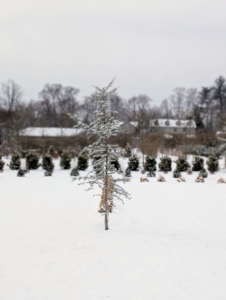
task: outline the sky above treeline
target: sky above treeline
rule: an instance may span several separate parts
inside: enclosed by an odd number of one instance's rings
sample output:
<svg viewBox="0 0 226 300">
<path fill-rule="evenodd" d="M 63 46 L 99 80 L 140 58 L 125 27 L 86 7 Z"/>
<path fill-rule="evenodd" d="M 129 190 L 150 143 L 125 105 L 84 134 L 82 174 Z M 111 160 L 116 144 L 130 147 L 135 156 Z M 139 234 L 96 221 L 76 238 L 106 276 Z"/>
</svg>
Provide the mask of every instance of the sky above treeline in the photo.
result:
<svg viewBox="0 0 226 300">
<path fill-rule="evenodd" d="M 119 87 L 118 94 L 127 99 L 140 94 L 148 94 L 156 104 L 169 97 L 175 87 L 196 88 L 212 85 L 215 79 L 220 75 L 226 76 L 226 36 L 225 32 L 226 24 L 226 0 L 220 0 L 121 0 L 9 0 L 1 2 L 0 17 L 0 83 L 12 79 L 23 88 L 25 100 L 38 99 L 38 94 L 46 83 L 60 83 L 65 86 L 73 86 L 80 89 L 79 98 L 89 95 L 94 91 L 93 86 L 97 85 L 101 87 L 105 86 L 116 76 L 115 86 Z"/>
</svg>

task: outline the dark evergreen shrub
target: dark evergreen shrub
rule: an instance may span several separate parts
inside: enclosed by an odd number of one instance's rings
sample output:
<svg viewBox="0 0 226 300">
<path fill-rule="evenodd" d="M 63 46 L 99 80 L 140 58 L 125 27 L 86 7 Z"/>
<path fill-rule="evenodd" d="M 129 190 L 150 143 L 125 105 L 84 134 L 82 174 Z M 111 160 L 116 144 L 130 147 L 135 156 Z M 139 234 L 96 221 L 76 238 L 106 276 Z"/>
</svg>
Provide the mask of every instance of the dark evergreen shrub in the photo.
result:
<svg viewBox="0 0 226 300">
<path fill-rule="evenodd" d="M 61 154 L 60 165 L 61 169 L 70 169 L 71 167 L 71 158 L 68 152 L 65 152 Z"/>
<path fill-rule="evenodd" d="M 114 165 L 114 168 L 118 171 L 120 169 L 120 165 L 117 157 L 111 157 L 110 159 L 110 163 L 113 167 Z"/>
<path fill-rule="evenodd" d="M 125 177 L 132 177 L 131 172 L 131 171 L 128 166 L 125 171 Z"/>
<path fill-rule="evenodd" d="M 34 170 L 38 169 L 40 165 L 39 162 L 39 158 L 37 154 L 30 152 L 26 155 L 26 168 L 29 170 Z"/>
<path fill-rule="evenodd" d="M 204 166 L 203 167 L 204 162 L 203 158 L 196 156 L 194 161 L 192 163 L 193 167 L 192 168 L 193 171 L 200 171 L 202 170 Z"/>
<path fill-rule="evenodd" d="M 201 177 L 205 178 L 209 175 L 208 174 L 205 168 L 204 168 L 200 170 L 199 176 L 203 176 Z"/>
<path fill-rule="evenodd" d="M 166 172 L 171 171 L 171 169 L 172 161 L 170 157 L 166 156 L 165 156 L 161 158 L 160 157 L 160 162 L 158 166 L 160 171 L 163 171 L 164 173 L 168 173 Z"/>
<path fill-rule="evenodd" d="M 75 168 L 73 168 L 70 173 L 71 176 L 74 177 L 79 176 L 79 172 L 77 167 Z"/>
<path fill-rule="evenodd" d="M 135 154 L 134 156 L 129 158 L 128 167 L 131 171 L 138 171 L 139 169 L 139 160 Z"/>
<path fill-rule="evenodd" d="M 0 172 L 3 172 L 4 166 L 5 164 L 3 160 L 2 162 L 2 155 L 0 155 Z"/>
<path fill-rule="evenodd" d="M 17 175 L 19 177 L 24 177 L 26 172 L 27 171 L 23 169 L 19 169 Z"/>
<path fill-rule="evenodd" d="M 180 157 L 175 161 L 176 165 L 176 169 L 180 172 L 187 171 L 187 170 L 190 166 L 188 162 L 187 162 L 185 158 L 181 157 Z"/>
<path fill-rule="evenodd" d="M 48 172 L 46 173 L 50 172 L 52 173 L 54 168 L 54 164 L 53 164 L 51 155 L 47 154 L 44 154 L 42 160 L 42 168 Z M 50 175 L 44 175 L 47 176 L 52 176 Z"/>
<path fill-rule="evenodd" d="M 150 172 L 148 173 L 152 173 L 156 171 L 156 158 L 151 156 L 146 156 L 146 160 L 144 166 L 145 171 Z M 150 177 L 152 177 L 151 175 Z"/>
<path fill-rule="evenodd" d="M 21 162 L 19 153 L 14 153 L 11 158 L 11 160 L 9 166 L 11 170 L 19 170 L 20 168 Z"/>
<path fill-rule="evenodd" d="M 179 172 L 176 168 L 173 172 L 173 177 L 175 178 L 179 178 L 181 175 L 180 170 Z"/>
<path fill-rule="evenodd" d="M 131 149 L 129 143 L 127 143 L 126 146 L 124 153 L 124 156 L 127 157 L 131 157 L 132 153 L 131 155 Z"/>
<path fill-rule="evenodd" d="M 209 157 L 207 161 L 208 171 L 213 174 L 214 173 L 217 171 L 218 171 L 219 167 L 218 160 L 217 156 L 212 156 L 214 155 L 210 156 Z"/>
<path fill-rule="evenodd" d="M 88 157 L 85 155 L 80 155 L 78 158 L 78 162 L 77 166 L 78 170 L 86 170 L 88 167 Z"/>
</svg>

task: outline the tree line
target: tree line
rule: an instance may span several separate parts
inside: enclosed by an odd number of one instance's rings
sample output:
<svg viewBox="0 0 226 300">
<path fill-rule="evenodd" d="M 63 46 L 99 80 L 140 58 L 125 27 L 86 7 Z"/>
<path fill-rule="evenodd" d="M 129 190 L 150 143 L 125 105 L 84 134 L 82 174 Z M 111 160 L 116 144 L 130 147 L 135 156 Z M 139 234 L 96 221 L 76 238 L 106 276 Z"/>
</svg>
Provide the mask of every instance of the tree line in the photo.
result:
<svg viewBox="0 0 226 300">
<path fill-rule="evenodd" d="M 19 134 L 20 130 L 27 127 L 71 127 L 75 125 L 73 120 L 67 114 L 77 115 L 82 122 L 88 124 L 94 121 L 95 117 L 95 113 L 98 104 L 95 99 L 95 94 L 85 97 L 82 101 L 78 101 L 79 88 L 68 86 L 64 86 L 60 84 L 46 84 L 42 90 L 38 93 L 38 100 L 25 101 L 22 88 L 12 80 L 1 84 L 0 95 L 0 118 L 1 142 L 4 134 L 10 135 L 13 131 L 13 135 Z M 214 82 L 212 86 L 198 88 L 189 88 L 179 87 L 175 88 L 170 96 L 165 99 L 158 105 L 154 103 L 150 96 L 143 94 L 128 99 L 124 99 L 116 92 L 110 95 L 111 112 L 118 112 L 116 118 L 120 121 L 138 121 L 139 129 L 148 128 L 150 120 L 156 118 L 179 119 L 193 119 L 196 123 L 198 130 L 206 132 L 212 132 L 223 129 L 225 125 L 226 109 L 226 81 L 223 76 L 219 76 Z"/>
</svg>

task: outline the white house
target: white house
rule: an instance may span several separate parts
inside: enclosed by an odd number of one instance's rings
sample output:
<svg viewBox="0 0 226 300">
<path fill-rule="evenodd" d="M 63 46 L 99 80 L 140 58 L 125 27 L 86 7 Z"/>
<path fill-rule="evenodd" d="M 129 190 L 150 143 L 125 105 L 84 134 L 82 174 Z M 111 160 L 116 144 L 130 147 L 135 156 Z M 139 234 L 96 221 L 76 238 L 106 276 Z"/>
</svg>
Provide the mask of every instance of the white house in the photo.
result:
<svg viewBox="0 0 226 300">
<path fill-rule="evenodd" d="M 152 133 L 156 133 L 171 134 L 169 135 L 176 134 L 180 134 L 195 135 L 196 131 L 196 125 L 194 121 L 192 120 L 184 120 L 164 119 L 156 119 L 150 121 L 150 132 Z"/>
<path fill-rule="evenodd" d="M 126 121 L 128 122 L 119 122 L 119 128 L 118 132 L 121 134 L 136 134 L 138 131 L 138 122 L 132 122 Z"/>
</svg>

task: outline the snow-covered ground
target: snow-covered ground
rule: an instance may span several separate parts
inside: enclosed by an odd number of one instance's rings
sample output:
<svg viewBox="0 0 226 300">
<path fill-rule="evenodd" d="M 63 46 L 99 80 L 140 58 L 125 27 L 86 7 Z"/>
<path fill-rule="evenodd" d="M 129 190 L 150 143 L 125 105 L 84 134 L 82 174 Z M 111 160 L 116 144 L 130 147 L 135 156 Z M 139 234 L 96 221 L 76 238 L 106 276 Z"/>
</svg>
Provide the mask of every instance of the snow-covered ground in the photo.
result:
<svg viewBox="0 0 226 300">
<path fill-rule="evenodd" d="M 216 181 L 222 176 L 226 178 L 226 174 L 220 172 L 208 176 L 204 183 L 194 183 L 197 173 L 191 175 L 183 174 L 187 183 L 178 183 L 172 176 L 172 171 L 165 175 L 167 182 L 161 183 L 154 178 L 144 183 L 139 182 L 140 172 L 133 172 L 131 181 L 125 184 L 125 189 L 131 193 L 133 199 L 124 203 L 117 202 L 114 211 L 110 216 L 109 231 L 104 231 L 104 219 L 97 212 L 100 199 L 92 196 L 96 191 L 84 191 L 84 186 L 80 186 L 75 182 L 71 182 L 69 171 L 60 170 L 58 166 L 59 161 L 55 161 L 56 166 L 52 177 L 44 177 L 42 169 L 31 171 L 23 178 L 16 177 L 17 171 L 9 170 L 7 166 L 0 176 L 0 300 L 70 300 L 75 299 L 150 300 L 169 300 L 173 299 L 184 300 L 226 300 L 226 184 L 217 184 Z"/>
</svg>

